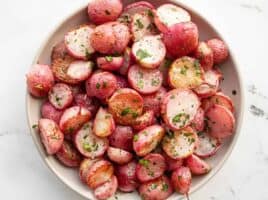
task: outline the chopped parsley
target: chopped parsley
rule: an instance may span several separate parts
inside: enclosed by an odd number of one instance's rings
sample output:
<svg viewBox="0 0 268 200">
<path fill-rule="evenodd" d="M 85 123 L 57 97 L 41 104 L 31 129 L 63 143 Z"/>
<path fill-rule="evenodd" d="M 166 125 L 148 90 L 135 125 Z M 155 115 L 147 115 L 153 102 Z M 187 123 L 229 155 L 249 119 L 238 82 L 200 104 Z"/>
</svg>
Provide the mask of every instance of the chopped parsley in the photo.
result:
<svg viewBox="0 0 268 200">
<path fill-rule="evenodd" d="M 135 142 L 139 141 L 138 140 L 138 135 L 136 135 L 138 134 L 134 135 L 133 140 Z"/>
<path fill-rule="evenodd" d="M 86 55 L 86 59 L 89 60 L 91 59 L 91 55 L 86 49 L 85 53 Z M 91 65 L 90 64 L 90 66 L 91 66 Z"/>
<path fill-rule="evenodd" d="M 165 68 L 169 68 L 172 62 L 170 59 L 165 59 L 164 62 L 164 66 Z"/>
<path fill-rule="evenodd" d="M 99 89 L 100 87 L 100 83 L 97 83 L 96 85 L 96 89 Z"/>
<path fill-rule="evenodd" d="M 111 115 L 107 114 L 106 116 L 105 114 L 105 119 L 107 119 L 111 118 Z"/>
<path fill-rule="evenodd" d="M 170 130 L 167 130 L 166 132 L 168 137 L 170 138 L 174 138 L 174 132 Z"/>
<path fill-rule="evenodd" d="M 157 184 L 153 183 L 152 183 L 150 188 L 152 189 L 150 190 L 153 190 L 157 188 Z"/>
<path fill-rule="evenodd" d="M 160 82 L 160 79 L 159 78 L 155 79 L 153 78 L 151 82 L 151 85 L 154 86 L 158 86 Z"/>
<path fill-rule="evenodd" d="M 138 116 L 138 113 L 134 111 L 132 113 L 132 117 L 135 118 L 139 117 Z"/>
<path fill-rule="evenodd" d="M 162 191 L 167 191 L 169 187 L 167 183 L 163 183 L 162 186 Z"/>
<path fill-rule="evenodd" d="M 98 150 L 99 145 L 96 143 L 95 143 L 92 145 L 86 142 L 84 143 L 83 144 L 83 149 L 84 149 L 89 152 L 96 151 Z"/>
<path fill-rule="evenodd" d="M 107 88 L 107 82 L 104 81 L 102 85 L 102 88 Z"/>
<path fill-rule="evenodd" d="M 154 16 L 153 12 L 150 10 L 147 11 L 148 16 L 153 18 Z"/>
<path fill-rule="evenodd" d="M 185 75 L 186 75 L 188 68 L 185 64 L 181 69 L 180 74 Z"/>
<path fill-rule="evenodd" d="M 72 132 L 73 134 L 74 129 L 75 128 L 71 127 L 67 129 L 67 133 L 71 134 Z"/>
<path fill-rule="evenodd" d="M 175 97 L 175 95 L 171 95 L 170 99 L 174 99 Z"/>
<path fill-rule="evenodd" d="M 146 168 L 148 168 L 149 162 L 148 160 L 144 159 L 140 159 L 139 161 L 139 165 L 140 164 Z"/>
<path fill-rule="evenodd" d="M 139 79 L 137 83 L 137 86 L 141 89 L 143 89 L 144 85 L 144 81 L 141 79 Z"/>
<path fill-rule="evenodd" d="M 135 22 L 135 24 L 139 29 L 143 29 L 144 27 L 143 23 L 139 20 L 141 19 L 137 19 Z"/>
<path fill-rule="evenodd" d="M 113 57 L 111 56 L 105 56 L 106 61 L 111 62 L 113 61 Z"/>
<path fill-rule="evenodd" d="M 39 125 L 35 124 L 31 126 L 33 127 L 32 128 L 34 129 L 38 127 L 38 126 Z"/>
<path fill-rule="evenodd" d="M 131 111 L 132 110 L 128 107 L 124 109 L 121 111 L 121 116 L 124 116 L 130 113 Z"/>
<path fill-rule="evenodd" d="M 152 31 L 156 31 L 157 28 L 156 28 L 155 24 L 151 23 L 146 27 L 147 30 Z"/>
<path fill-rule="evenodd" d="M 180 113 L 176 115 L 175 115 L 172 120 L 173 124 L 179 123 L 182 122 L 182 126 L 184 126 L 186 122 L 190 117 L 189 114 L 184 113 Z"/>
<path fill-rule="evenodd" d="M 194 67 L 196 71 L 196 76 L 200 76 L 201 74 L 201 72 L 199 60 L 195 60 L 194 63 Z"/>
<path fill-rule="evenodd" d="M 131 16 L 124 14 L 126 15 L 123 15 L 119 18 L 119 22 L 123 23 L 127 23 L 127 24 L 131 22 L 130 17 Z"/>
<path fill-rule="evenodd" d="M 151 57 L 153 56 L 146 51 L 147 50 L 139 49 L 136 54 L 137 57 L 141 60 L 145 59 L 146 58 Z"/>
<path fill-rule="evenodd" d="M 59 140 L 61 138 L 59 136 L 55 135 L 51 135 L 50 138 L 52 139 Z"/>
<path fill-rule="evenodd" d="M 110 15 L 111 14 L 110 11 L 106 10 L 105 11 L 106 15 Z"/>
</svg>

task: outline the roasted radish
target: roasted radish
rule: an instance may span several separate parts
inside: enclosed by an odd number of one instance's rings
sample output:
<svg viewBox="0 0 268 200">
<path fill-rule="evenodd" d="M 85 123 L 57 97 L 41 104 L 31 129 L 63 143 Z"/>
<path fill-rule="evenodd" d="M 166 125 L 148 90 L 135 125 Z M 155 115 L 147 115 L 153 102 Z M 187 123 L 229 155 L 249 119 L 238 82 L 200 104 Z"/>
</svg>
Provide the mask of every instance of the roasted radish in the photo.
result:
<svg viewBox="0 0 268 200">
<path fill-rule="evenodd" d="M 189 168 L 192 174 L 197 175 L 202 175 L 208 173 L 211 169 L 210 165 L 203 160 L 199 158 L 199 157 L 195 155 L 193 155 L 189 156 L 186 160 L 186 164 Z"/>
<path fill-rule="evenodd" d="M 97 113 L 95 117 L 93 128 L 93 130 L 94 134 L 100 137 L 106 137 L 110 135 L 111 135 L 115 128 L 115 123 L 112 115 L 105 109 L 101 107 L 100 108 Z"/>
<path fill-rule="evenodd" d="M 122 149 L 111 147 L 109 147 L 107 151 L 107 154 L 110 160 L 118 164 L 125 164 L 131 161 L 133 157 L 133 155 L 129 152 Z"/>
<path fill-rule="evenodd" d="M 106 138 L 102 138 L 98 137 L 93 133 L 92 128 L 92 124 L 93 123 L 89 122 L 85 124 L 84 125 L 80 130 L 78 130 L 74 137 L 74 140 L 76 147 L 80 153 L 84 156 L 92 159 L 102 156 L 106 151 L 108 147 L 109 143 L 108 139 Z"/>
<path fill-rule="evenodd" d="M 142 130 L 151 125 L 154 123 L 154 112 L 151 110 L 146 111 L 143 115 L 142 115 L 136 118 L 134 125 L 132 126 L 134 129 L 139 131 Z"/>
<path fill-rule="evenodd" d="M 205 71 L 212 69 L 214 63 L 213 56 L 213 52 L 211 48 L 204 42 L 200 42 L 197 48 L 194 53 L 194 57 L 198 59 L 202 67 Z"/>
<path fill-rule="evenodd" d="M 94 190 L 94 194 L 97 199 L 101 200 L 105 200 L 111 197 L 115 194 L 116 191 L 118 186 L 118 182 L 116 176 L 112 176 L 110 180 L 109 180 L 103 184 L 99 186 Z"/>
<path fill-rule="evenodd" d="M 207 45 L 212 49 L 213 53 L 213 59 L 215 64 L 219 64 L 223 62 L 227 59 L 229 52 L 228 53 L 228 48 L 224 42 L 222 40 L 215 38 L 216 39 L 211 39 L 207 41 Z"/>
<path fill-rule="evenodd" d="M 192 181 L 192 177 L 190 169 L 187 167 L 183 167 L 183 166 L 173 171 L 171 178 L 171 181 L 173 186 L 176 191 L 187 196 L 188 196 L 188 192 L 189 192 Z"/>
<path fill-rule="evenodd" d="M 157 36 L 146 36 L 141 39 L 133 44 L 132 49 L 132 53 L 135 58 L 135 59 L 142 67 L 151 69 L 154 68 L 158 67 L 164 59 L 164 58 L 166 54 L 166 48 L 162 40 L 160 35 L 155 35 Z"/>
<path fill-rule="evenodd" d="M 38 123 L 38 127 L 39 129 L 42 142 L 43 143 L 47 153 L 50 155 L 57 153 L 60 149 L 63 143 L 64 137 L 63 133 L 61 131 L 58 126 L 54 121 L 49 119 L 41 118 Z"/>
<path fill-rule="evenodd" d="M 58 110 L 49 102 L 47 101 L 43 103 L 41 108 L 41 112 L 42 118 L 45 118 L 50 119 L 54 121 L 58 124 L 60 120 L 61 116 L 63 113 L 63 111 L 62 110 Z"/>
<path fill-rule="evenodd" d="M 97 60 L 97 64 L 99 68 L 104 70 L 111 71 L 115 71 L 120 69 L 124 62 L 124 58 L 121 56 L 107 56 L 103 57 L 98 57 Z"/>
<path fill-rule="evenodd" d="M 71 62 L 67 70 L 67 76 L 68 76 L 72 79 L 77 81 L 78 82 L 84 81 L 90 76 L 93 69 L 94 63 L 90 61 L 74 61 L 72 62 Z"/>
</svg>

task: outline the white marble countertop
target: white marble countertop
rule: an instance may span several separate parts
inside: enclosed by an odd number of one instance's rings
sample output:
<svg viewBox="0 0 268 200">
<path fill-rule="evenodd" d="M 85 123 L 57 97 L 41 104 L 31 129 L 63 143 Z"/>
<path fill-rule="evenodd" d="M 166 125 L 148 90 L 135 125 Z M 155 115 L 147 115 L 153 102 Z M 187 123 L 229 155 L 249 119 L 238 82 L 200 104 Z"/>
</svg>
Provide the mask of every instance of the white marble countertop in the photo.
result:
<svg viewBox="0 0 268 200">
<path fill-rule="evenodd" d="M 19 0 L 5 1 L 1 0 L 0 5 L 0 22 L 1 26 L 0 37 L 0 51 L 1 59 L 0 88 L 1 94 L 0 103 L 1 107 L 0 120 L 0 199 L 7 200 L 23 199 L 32 200 L 64 200 L 83 200 L 80 196 L 74 193 L 56 178 L 45 165 L 41 159 L 33 143 L 26 123 L 25 106 L 25 75 L 39 46 L 47 35 L 62 19 L 88 1 L 84 0 L 46 0 L 29 0 L 23 1 Z M 222 34 L 226 35 L 226 39 L 236 55 L 243 75 L 246 94 L 245 116 L 241 136 L 232 154 L 222 169 L 207 185 L 191 196 L 192 200 L 253 200 L 268 200 L 268 134 L 267 130 L 268 118 L 268 75 L 267 57 L 268 35 L 268 0 L 204 0 L 200 1 L 192 0 L 185 0 L 184 2 L 198 11 L 204 16 L 209 18 L 217 27 Z"/>
</svg>

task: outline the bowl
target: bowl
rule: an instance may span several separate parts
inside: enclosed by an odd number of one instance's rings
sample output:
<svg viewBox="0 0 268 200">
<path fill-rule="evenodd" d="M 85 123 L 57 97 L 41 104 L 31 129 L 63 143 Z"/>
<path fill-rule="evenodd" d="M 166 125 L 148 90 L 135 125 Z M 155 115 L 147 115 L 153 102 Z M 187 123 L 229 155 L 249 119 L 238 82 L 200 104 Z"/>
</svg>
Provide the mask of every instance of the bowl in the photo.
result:
<svg viewBox="0 0 268 200">
<path fill-rule="evenodd" d="M 222 65 L 220 67 L 224 75 L 224 80 L 221 85 L 223 92 L 230 96 L 234 103 L 236 110 L 235 116 L 236 120 L 236 128 L 234 136 L 228 139 L 217 153 L 216 155 L 208 159 L 208 161 L 213 167 L 211 172 L 204 176 L 194 177 L 190 193 L 198 190 L 215 175 L 221 168 L 226 160 L 230 155 L 239 135 L 243 114 L 243 107 L 244 103 L 243 98 L 243 91 L 242 82 L 238 67 L 234 56 L 231 47 L 229 47 L 230 53 L 229 59 Z M 41 156 L 49 168 L 60 180 L 76 192 L 87 199 L 94 199 L 93 193 L 84 185 L 80 181 L 77 170 L 64 167 L 52 156 L 48 156 L 45 151 L 41 142 L 38 134 L 32 127 L 33 124 L 37 124 L 38 120 L 40 117 L 40 107 L 43 100 L 36 99 L 27 93 L 26 96 L 26 101 L 28 124 L 30 128 L 32 137 Z M 64 34 L 76 26 L 85 22 L 88 20 L 86 10 L 88 5 L 84 5 L 83 7 L 72 14 L 58 26 L 55 29 L 49 36 L 39 50 L 33 62 L 34 64 L 39 62 L 40 63 L 50 64 L 50 55 L 53 46 L 63 39 Z M 190 12 L 192 17 L 192 21 L 198 25 L 201 40 L 205 40 L 214 37 L 218 37 L 224 40 L 224 38 L 220 35 L 209 21 L 205 19 L 198 13 L 189 7 L 175 0 L 171 1 L 160 0 L 155 2 L 154 0 L 147 0 L 157 6 L 164 3 L 170 2 L 178 5 L 184 8 Z M 117 199 L 126 199 L 130 200 L 139 198 L 137 193 L 117 193 Z M 183 196 L 175 193 L 168 199 L 173 200 L 178 199 Z M 125 5 L 134 2 L 130 0 L 123 0 Z M 233 91 L 237 91 L 236 95 L 232 95 Z"/>
</svg>

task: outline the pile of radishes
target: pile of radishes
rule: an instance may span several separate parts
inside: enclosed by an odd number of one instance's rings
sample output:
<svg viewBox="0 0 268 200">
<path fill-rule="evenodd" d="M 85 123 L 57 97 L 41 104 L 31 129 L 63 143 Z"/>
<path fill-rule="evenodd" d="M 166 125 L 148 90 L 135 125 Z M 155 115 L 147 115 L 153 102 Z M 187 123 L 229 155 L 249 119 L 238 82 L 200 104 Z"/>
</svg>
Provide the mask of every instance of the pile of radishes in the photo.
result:
<svg viewBox="0 0 268 200">
<path fill-rule="evenodd" d="M 56 156 L 61 163 L 68 167 L 78 167 L 81 181 L 94 191 L 94 195 L 99 199 L 106 199 L 114 195 L 116 191 L 131 192 L 137 189 L 143 199 L 150 200 L 165 200 L 175 191 L 187 195 L 191 186 L 192 175 L 201 175 L 209 172 L 212 168 L 204 159 L 215 154 L 225 138 L 233 134 L 235 125 L 234 108 L 232 100 L 220 91 L 219 84 L 223 77 L 216 65 L 222 63 L 228 56 L 228 49 L 221 39 L 211 39 L 207 41 L 199 41 L 198 28 L 187 11 L 175 5 L 165 4 L 157 8 L 147 2 L 142 1 L 131 4 L 123 8 L 121 0 L 91 0 L 88 6 L 89 23 L 78 26 L 66 33 L 64 40 L 53 48 L 51 56 L 51 65 L 35 64 L 27 75 L 28 90 L 36 98 L 48 97 L 41 107 L 41 118 L 37 124 L 41 139 L 48 154 Z"/>
</svg>

